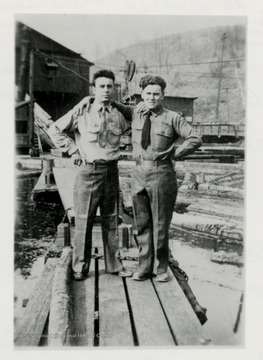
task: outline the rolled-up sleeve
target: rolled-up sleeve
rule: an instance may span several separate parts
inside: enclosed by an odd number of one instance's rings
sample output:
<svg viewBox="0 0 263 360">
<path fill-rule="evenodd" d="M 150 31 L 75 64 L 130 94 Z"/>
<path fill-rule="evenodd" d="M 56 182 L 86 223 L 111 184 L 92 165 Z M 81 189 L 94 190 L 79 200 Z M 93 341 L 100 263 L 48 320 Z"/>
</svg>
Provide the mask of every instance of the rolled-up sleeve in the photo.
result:
<svg viewBox="0 0 263 360">
<path fill-rule="evenodd" d="M 77 120 L 78 118 L 76 114 L 71 110 L 66 114 L 51 125 L 48 130 L 48 134 L 50 137 L 56 148 L 58 148 L 69 155 L 71 155 L 77 151 L 78 149 L 76 143 L 68 136 L 66 132 L 73 132 L 77 127 Z"/>
<path fill-rule="evenodd" d="M 174 151 L 173 159 L 177 160 L 184 156 L 188 155 L 192 153 L 196 150 L 202 145 L 202 141 L 200 136 L 197 133 L 184 119 L 181 115 L 177 114 L 173 119 L 173 124 L 174 128 L 178 135 L 179 135 L 185 140 L 182 144 L 175 148 L 175 153 Z"/>
</svg>

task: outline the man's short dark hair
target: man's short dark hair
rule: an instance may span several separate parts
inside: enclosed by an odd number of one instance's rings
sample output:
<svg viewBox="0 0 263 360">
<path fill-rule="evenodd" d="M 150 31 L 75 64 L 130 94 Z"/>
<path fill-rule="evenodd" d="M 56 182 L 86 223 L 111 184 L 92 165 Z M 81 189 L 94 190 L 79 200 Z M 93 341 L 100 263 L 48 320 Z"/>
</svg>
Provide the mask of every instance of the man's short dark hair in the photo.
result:
<svg viewBox="0 0 263 360">
<path fill-rule="evenodd" d="M 92 85 L 95 86 L 95 81 L 98 77 L 99 78 L 103 77 L 108 78 L 113 80 L 113 82 L 115 81 L 115 77 L 114 73 L 110 70 L 100 70 L 95 73 L 94 73 L 93 77 L 93 81 Z"/>
<path fill-rule="evenodd" d="M 166 83 L 164 79 L 161 77 L 159 76 L 147 75 L 143 77 L 142 77 L 140 81 L 139 85 L 142 89 L 142 90 L 149 85 L 158 85 L 161 87 L 162 91 L 164 91 L 166 87 Z"/>
</svg>

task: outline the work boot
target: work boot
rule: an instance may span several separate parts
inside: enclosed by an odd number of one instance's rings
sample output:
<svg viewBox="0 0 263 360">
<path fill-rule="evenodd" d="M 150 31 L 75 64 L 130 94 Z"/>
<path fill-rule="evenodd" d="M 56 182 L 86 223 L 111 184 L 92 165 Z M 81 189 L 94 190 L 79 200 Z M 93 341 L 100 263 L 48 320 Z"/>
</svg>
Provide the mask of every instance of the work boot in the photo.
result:
<svg viewBox="0 0 263 360">
<path fill-rule="evenodd" d="M 125 269 L 122 270 L 117 274 L 121 277 L 131 277 L 133 274 L 133 272 L 129 270 Z"/>
<path fill-rule="evenodd" d="M 168 282 L 169 280 L 169 276 L 167 272 L 159 274 L 156 276 L 156 281 L 161 282 Z"/>
<path fill-rule="evenodd" d="M 138 271 L 133 274 L 133 278 L 131 279 L 138 281 L 143 281 L 148 279 L 151 278 L 151 274 L 143 274 Z"/>
</svg>

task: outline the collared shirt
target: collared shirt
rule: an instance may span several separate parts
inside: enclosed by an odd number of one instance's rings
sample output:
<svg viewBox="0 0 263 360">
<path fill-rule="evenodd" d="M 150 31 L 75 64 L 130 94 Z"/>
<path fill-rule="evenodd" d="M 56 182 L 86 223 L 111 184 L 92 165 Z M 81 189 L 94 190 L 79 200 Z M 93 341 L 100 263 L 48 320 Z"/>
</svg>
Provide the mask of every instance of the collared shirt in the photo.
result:
<svg viewBox="0 0 263 360">
<path fill-rule="evenodd" d="M 192 153 L 201 146 L 202 142 L 200 137 L 197 133 L 184 119 L 181 115 L 175 112 L 165 109 L 161 106 L 156 109 L 151 111 L 151 142 L 145 151 L 141 146 L 142 131 L 148 110 L 143 109 L 139 106 L 131 107 L 116 103 L 116 107 L 124 114 L 127 119 L 132 119 L 132 132 L 133 154 L 135 159 L 139 158 L 147 160 L 163 160 L 171 158 L 175 160 Z M 185 140 L 181 144 L 177 146 L 179 138 Z"/>
<path fill-rule="evenodd" d="M 51 139 L 57 148 L 59 148 L 71 155 L 78 150 L 83 160 L 90 162 L 101 159 L 108 161 L 119 159 L 119 148 L 121 135 L 129 132 L 131 126 L 129 121 L 125 120 L 124 116 L 114 107 L 111 104 L 106 107 L 107 124 L 106 133 L 106 146 L 102 148 L 99 144 L 98 139 L 101 125 L 104 120 L 101 115 L 102 105 L 94 101 L 89 107 L 84 109 L 82 115 L 76 115 L 73 110 L 71 110 L 49 127 L 48 133 Z M 75 137 L 75 142 L 66 134 L 69 133 L 74 133 Z"/>
</svg>

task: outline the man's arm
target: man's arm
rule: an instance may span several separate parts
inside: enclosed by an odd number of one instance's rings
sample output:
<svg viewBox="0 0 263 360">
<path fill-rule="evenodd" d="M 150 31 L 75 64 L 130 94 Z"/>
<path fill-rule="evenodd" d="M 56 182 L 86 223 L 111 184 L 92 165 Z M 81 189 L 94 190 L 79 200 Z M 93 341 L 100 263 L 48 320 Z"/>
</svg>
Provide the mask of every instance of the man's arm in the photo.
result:
<svg viewBox="0 0 263 360">
<path fill-rule="evenodd" d="M 134 110 L 135 109 L 131 106 L 125 105 L 121 103 L 116 101 L 112 101 L 112 105 L 124 116 L 127 121 L 131 123 Z"/>
<path fill-rule="evenodd" d="M 85 107 L 88 112 L 90 106 L 94 101 L 95 97 L 90 95 L 85 97 L 76 105 L 75 105 L 73 109 L 72 110 L 74 115 L 79 116 L 77 115 L 82 115 Z"/>
<path fill-rule="evenodd" d="M 78 149 L 75 143 L 66 133 L 66 132 L 70 132 L 74 131 L 77 125 L 77 116 L 74 114 L 73 109 L 66 114 L 51 125 L 48 130 L 48 134 L 56 147 L 60 149 L 64 152 L 71 156 L 74 152 L 75 153 Z"/>
<path fill-rule="evenodd" d="M 176 148 L 173 157 L 173 159 L 177 160 L 183 157 L 192 153 L 196 150 L 202 145 L 202 141 L 201 138 L 196 132 L 184 119 L 181 115 L 177 114 L 174 118 L 173 120 L 173 124 L 176 132 L 183 138 L 184 138 L 184 142 Z"/>
</svg>

